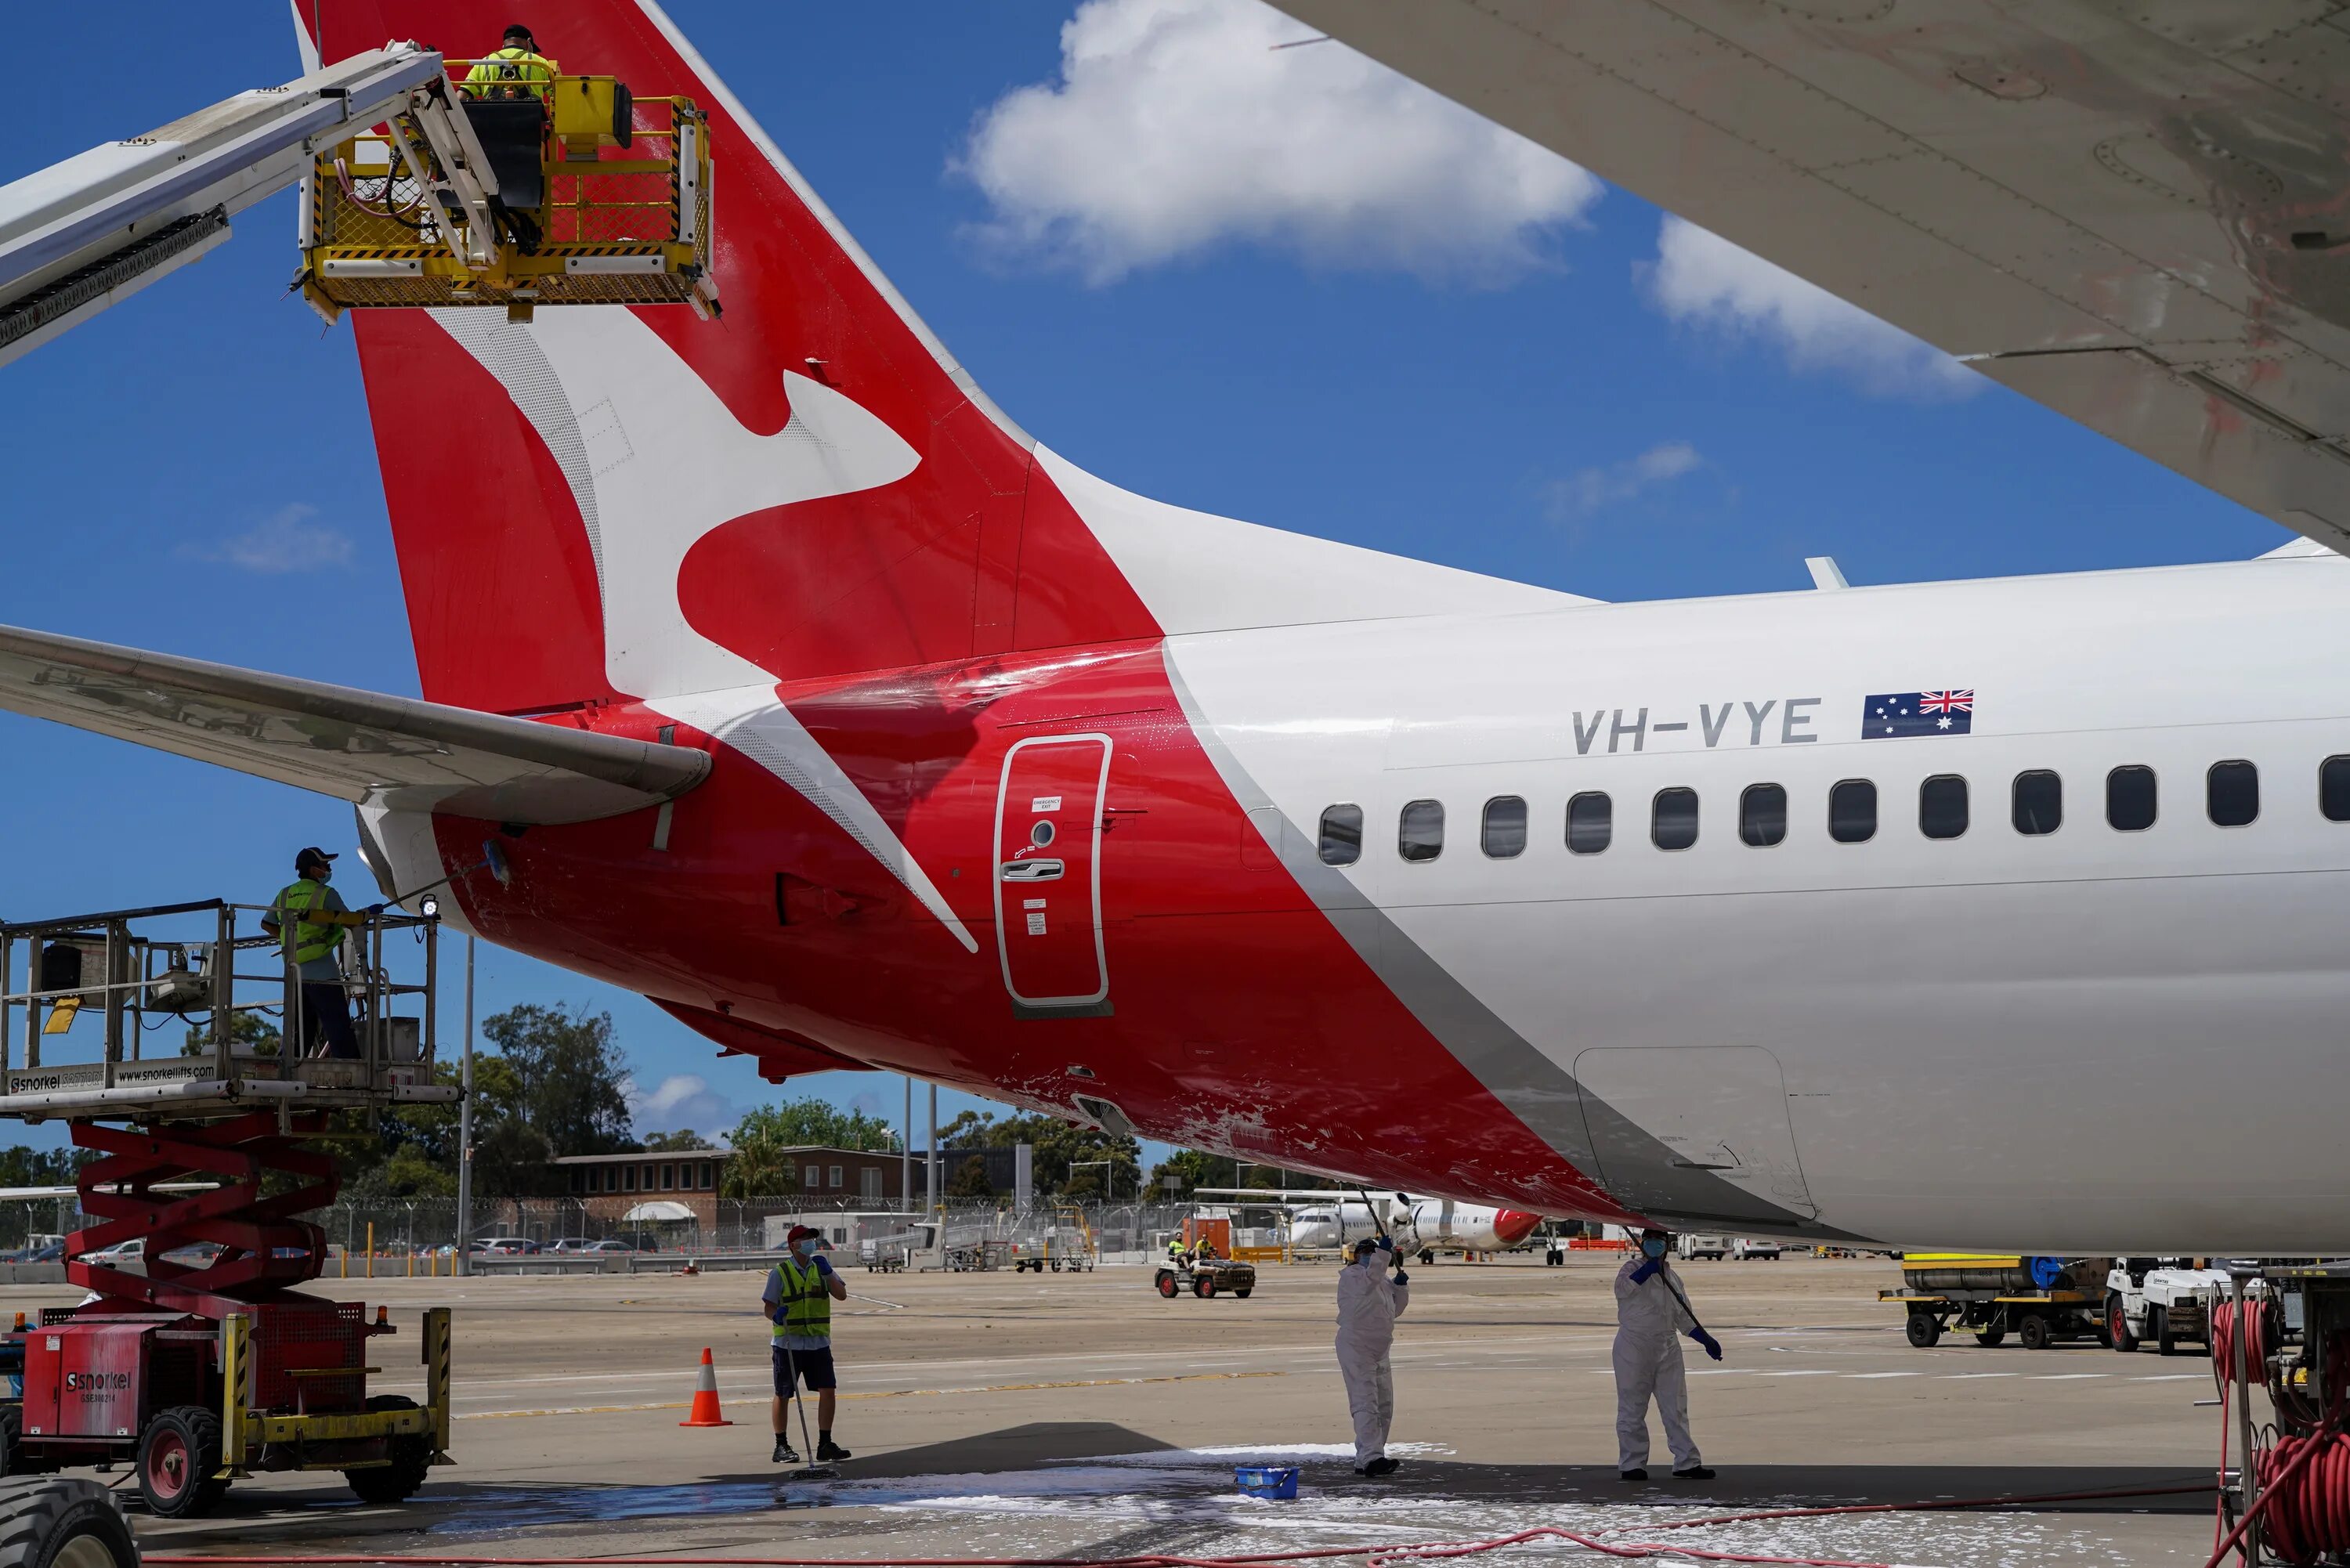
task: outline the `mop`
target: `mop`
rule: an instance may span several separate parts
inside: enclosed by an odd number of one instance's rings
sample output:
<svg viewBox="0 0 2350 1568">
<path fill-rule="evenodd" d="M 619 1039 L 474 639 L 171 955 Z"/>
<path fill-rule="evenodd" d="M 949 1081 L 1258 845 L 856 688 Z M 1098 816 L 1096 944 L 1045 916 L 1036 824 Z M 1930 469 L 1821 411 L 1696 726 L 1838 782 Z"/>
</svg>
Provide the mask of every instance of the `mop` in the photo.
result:
<svg viewBox="0 0 2350 1568">
<path fill-rule="evenodd" d="M 808 1463 L 787 1473 L 786 1480 L 811 1480 L 837 1479 L 838 1471 L 834 1467 L 818 1462 L 815 1459 L 817 1449 L 810 1437 L 800 1379 L 797 1374 L 794 1352 L 787 1345 L 784 1349 L 791 1382 L 793 1404 L 798 1412 L 805 1450 L 810 1456 Z"/>
</svg>

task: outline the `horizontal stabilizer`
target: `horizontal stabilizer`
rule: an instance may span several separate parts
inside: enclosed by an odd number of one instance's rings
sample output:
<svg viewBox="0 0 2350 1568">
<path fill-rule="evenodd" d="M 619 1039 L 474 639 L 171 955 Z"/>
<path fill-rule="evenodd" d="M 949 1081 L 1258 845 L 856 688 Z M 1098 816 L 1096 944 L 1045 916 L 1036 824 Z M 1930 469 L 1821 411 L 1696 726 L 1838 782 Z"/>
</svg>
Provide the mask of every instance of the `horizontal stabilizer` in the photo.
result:
<svg viewBox="0 0 2350 1568">
<path fill-rule="evenodd" d="M 711 769 L 710 757 L 700 752 L 39 632 L 0 627 L 0 706 L 357 803 L 530 826 L 590 821 L 658 805 L 696 786 Z"/>
<path fill-rule="evenodd" d="M 868 1064 L 834 1052 L 810 1040 L 698 1007 L 651 997 L 655 1004 L 689 1027 L 722 1046 L 721 1054 L 740 1054 L 753 1057 L 764 1080 L 779 1085 L 793 1076 L 835 1070 L 868 1071 Z"/>
</svg>

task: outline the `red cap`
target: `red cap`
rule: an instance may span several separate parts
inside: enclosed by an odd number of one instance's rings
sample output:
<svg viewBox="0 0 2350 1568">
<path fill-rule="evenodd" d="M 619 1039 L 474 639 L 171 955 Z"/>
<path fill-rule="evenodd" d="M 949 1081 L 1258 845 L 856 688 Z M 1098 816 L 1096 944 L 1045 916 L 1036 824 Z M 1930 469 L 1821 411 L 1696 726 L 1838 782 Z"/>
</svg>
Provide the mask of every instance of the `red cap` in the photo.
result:
<svg viewBox="0 0 2350 1568">
<path fill-rule="evenodd" d="M 795 1244 L 802 1239 L 821 1239 L 821 1232 L 814 1228 L 802 1225 L 796 1225 L 791 1229 L 786 1237 L 787 1245 Z"/>
</svg>

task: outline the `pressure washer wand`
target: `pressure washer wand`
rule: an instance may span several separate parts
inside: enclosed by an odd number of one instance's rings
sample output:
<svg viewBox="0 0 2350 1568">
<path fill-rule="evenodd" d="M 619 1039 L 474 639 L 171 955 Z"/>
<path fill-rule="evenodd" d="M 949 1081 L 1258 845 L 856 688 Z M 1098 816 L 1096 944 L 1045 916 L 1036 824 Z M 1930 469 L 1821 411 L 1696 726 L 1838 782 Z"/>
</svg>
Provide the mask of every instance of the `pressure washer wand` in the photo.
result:
<svg viewBox="0 0 2350 1568">
<path fill-rule="evenodd" d="M 1674 1278 L 1668 1264 L 1659 1268 L 1659 1273 L 1684 1312 L 1690 1318 L 1696 1332 L 1701 1334 L 1706 1332 Z M 1665 1260 L 1659 1260 L 1660 1264 L 1665 1264 Z"/>
<path fill-rule="evenodd" d="M 393 897 L 388 902 L 397 905 L 484 869 L 488 869 L 501 888 L 511 884 L 511 869 L 504 852 L 494 840 L 485 840 L 482 846 L 485 855 L 481 861 L 463 867 L 434 881 Z"/>
</svg>

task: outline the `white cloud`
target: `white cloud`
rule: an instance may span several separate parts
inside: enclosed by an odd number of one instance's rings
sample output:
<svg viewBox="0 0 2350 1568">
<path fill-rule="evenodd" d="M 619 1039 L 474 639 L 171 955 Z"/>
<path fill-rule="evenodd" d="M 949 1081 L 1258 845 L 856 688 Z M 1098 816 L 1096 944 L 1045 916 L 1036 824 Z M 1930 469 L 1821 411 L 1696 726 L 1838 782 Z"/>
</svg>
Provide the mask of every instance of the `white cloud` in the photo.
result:
<svg viewBox="0 0 2350 1568">
<path fill-rule="evenodd" d="M 1313 34 L 1256 0 L 1087 0 L 1062 29 L 1058 79 L 1015 88 L 980 113 L 956 166 L 987 195 L 993 215 L 974 232 L 992 253 L 1071 268 L 1096 285 L 1233 241 L 1259 243 L 1328 265 L 1399 268 L 1418 275 L 1495 284 L 1544 263 L 1549 232 L 1575 220 L 1602 194 L 1602 183 L 1580 168 L 1335 41 L 1279 49 Z"/>
<path fill-rule="evenodd" d="M 1981 389 L 1981 379 L 1942 352 L 1803 279 L 1682 219 L 1667 214 L 1659 232 L 1658 258 L 1648 272 L 1648 288 L 1655 304 L 1675 321 L 1775 344 L 1795 370 L 1839 373 L 1870 394 L 1930 399 L 1959 398 Z"/>
<path fill-rule="evenodd" d="M 249 571 L 269 574 L 303 573 L 348 566 L 355 549 L 350 537 L 338 529 L 315 521 L 318 509 L 307 504 L 288 504 L 246 531 L 207 545 L 187 545 L 179 552 L 187 557 L 228 565 Z"/>
<path fill-rule="evenodd" d="M 1634 497 L 1659 485 L 1669 483 L 1703 466 L 1704 460 L 1690 443 L 1684 441 L 1659 443 L 1630 459 L 1608 465 L 1586 467 L 1565 478 L 1551 482 L 1544 489 L 1545 507 L 1554 522 L 1566 523 Z"/>
<path fill-rule="evenodd" d="M 668 1075 L 648 1092 L 631 1079 L 623 1087 L 634 1130 L 639 1134 L 691 1129 L 720 1144 L 741 1119 L 743 1108 L 733 1100 L 712 1090 L 706 1079 L 691 1074 Z"/>
</svg>

